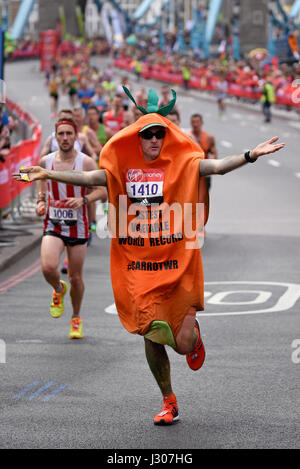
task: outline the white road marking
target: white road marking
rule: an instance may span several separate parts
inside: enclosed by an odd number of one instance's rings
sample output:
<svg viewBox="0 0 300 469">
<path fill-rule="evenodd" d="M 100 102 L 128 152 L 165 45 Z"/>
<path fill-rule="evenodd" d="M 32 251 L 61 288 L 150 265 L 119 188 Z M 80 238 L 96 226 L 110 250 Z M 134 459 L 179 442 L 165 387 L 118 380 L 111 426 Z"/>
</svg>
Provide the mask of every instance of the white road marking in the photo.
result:
<svg viewBox="0 0 300 469">
<path fill-rule="evenodd" d="M 232 146 L 232 143 L 225 140 L 223 140 L 219 143 L 226 148 L 232 148 L 233 144 Z"/>
<path fill-rule="evenodd" d="M 297 129 L 300 129 L 300 122 L 297 122 L 291 121 L 290 120 L 289 125 Z"/>
<path fill-rule="evenodd" d="M 209 300 L 208 298 L 207 304 L 220 305 L 247 305 L 260 304 L 264 303 L 270 299 L 272 295 L 272 292 L 255 290 L 237 290 L 235 291 L 231 291 L 219 292 L 214 295 Z M 241 301 L 236 302 L 232 301 L 223 301 L 229 295 L 236 295 L 234 294 L 243 295 L 250 295 L 249 294 L 254 294 L 257 296 L 253 300 Z"/>
<path fill-rule="evenodd" d="M 113 304 L 112 304 L 105 308 L 105 312 L 109 314 L 117 315 L 117 313 L 118 315 L 117 310 L 114 302 Z"/>
<path fill-rule="evenodd" d="M 207 298 L 211 296 L 212 294 L 212 292 L 206 291 L 204 291 L 204 298 Z"/>
<path fill-rule="evenodd" d="M 281 163 L 275 160 L 274 160 L 271 159 L 267 160 L 268 164 L 274 167 L 280 167 L 281 165 Z"/>
<path fill-rule="evenodd" d="M 43 343 L 43 341 L 39 339 L 29 339 L 25 340 L 17 340 L 16 343 L 21 344 L 39 344 Z"/>
<path fill-rule="evenodd" d="M 299 173 L 295 173 L 295 176 L 298 178 L 300 178 L 300 171 Z"/>
<path fill-rule="evenodd" d="M 274 282 L 235 281 L 229 282 L 226 281 L 222 282 L 206 282 L 205 285 L 223 285 L 227 286 L 236 285 L 255 285 L 256 287 L 260 285 L 265 286 L 272 286 L 283 287 L 287 290 L 281 295 L 273 306 L 268 308 L 255 310 L 251 311 L 247 311 L 231 312 L 232 311 L 217 313 L 211 313 L 197 312 L 197 316 L 226 316 L 224 315 L 233 316 L 255 314 L 259 314 L 281 312 L 286 311 L 292 308 L 300 298 L 300 284 L 294 284 Z M 249 293 L 253 292 L 257 293 L 257 290 L 253 290 L 252 291 L 250 287 L 248 291 Z M 222 299 L 218 298 L 219 305 L 223 305 Z M 240 302 L 235 302 L 236 305 L 243 304 Z"/>
<path fill-rule="evenodd" d="M 274 305 L 268 308 L 259 309 L 250 311 L 242 311 L 234 312 L 230 311 L 217 313 L 213 313 L 197 312 L 197 316 L 204 316 L 208 317 L 219 316 L 233 316 L 255 314 L 273 313 L 286 311 L 292 308 L 300 298 L 300 284 L 296 284 L 273 282 L 249 281 L 221 281 L 219 282 L 205 282 L 205 287 L 213 285 L 222 286 L 223 284 L 226 288 L 222 291 L 214 294 L 211 291 L 205 290 L 204 297 L 209 298 L 206 303 L 225 307 L 230 305 L 241 306 L 251 306 L 266 303 L 274 294 L 271 292 L 263 290 L 258 290 L 257 287 L 260 285 L 264 287 L 267 286 L 284 288 L 287 290 L 282 294 L 281 294 Z M 227 295 L 232 294 L 246 294 L 244 293 L 257 295 L 254 300 L 232 302 L 224 301 Z M 105 308 L 105 313 L 116 315 L 118 314 L 116 309 L 115 302 L 113 304 Z M 249 290 L 226 290 L 227 287 L 238 285 L 249 286 Z M 256 287 L 255 289 L 252 289 L 252 285 Z"/>
</svg>

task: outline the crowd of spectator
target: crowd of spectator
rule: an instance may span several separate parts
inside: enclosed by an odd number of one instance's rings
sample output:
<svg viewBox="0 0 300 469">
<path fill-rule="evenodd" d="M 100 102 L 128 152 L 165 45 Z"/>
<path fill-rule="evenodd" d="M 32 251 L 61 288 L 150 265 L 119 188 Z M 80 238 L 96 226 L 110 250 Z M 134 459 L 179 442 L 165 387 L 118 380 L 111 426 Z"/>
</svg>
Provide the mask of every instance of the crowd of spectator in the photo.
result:
<svg viewBox="0 0 300 469">
<path fill-rule="evenodd" d="M 4 164 L 6 156 L 10 153 L 12 135 L 17 129 L 19 124 L 17 119 L 10 115 L 4 105 L 1 105 L 0 108 L 0 161 Z"/>
<path fill-rule="evenodd" d="M 190 86 L 215 91 L 221 77 L 226 80 L 231 94 L 240 99 L 250 99 L 253 103 L 260 99 L 262 90 L 266 82 L 271 83 L 275 90 L 277 104 L 289 107 L 293 105 L 292 96 L 295 90 L 295 82 L 300 76 L 300 66 L 299 62 L 289 63 L 279 63 L 278 57 L 272 58 L 266 53 L 259 52 L 255 55 L 238 61 L 224 54 L 212 59 L 201 59 L 195 55 L 175 53 L 172 50 L 161 52 L 158 45 L 149 44 L 144 41 L 143 46 L 127 44 L 115 51 L 115 59 L 121 59 L 127 65 L 127 69 L 135 71 L 136 63 L 141 64 L 139 72 L 145 76 L 160 76 L 167 81 L 180 76 L 186 86 L 188 81 Z M 186 70 L 190 71 L 188 75 Z"/>
</svg>

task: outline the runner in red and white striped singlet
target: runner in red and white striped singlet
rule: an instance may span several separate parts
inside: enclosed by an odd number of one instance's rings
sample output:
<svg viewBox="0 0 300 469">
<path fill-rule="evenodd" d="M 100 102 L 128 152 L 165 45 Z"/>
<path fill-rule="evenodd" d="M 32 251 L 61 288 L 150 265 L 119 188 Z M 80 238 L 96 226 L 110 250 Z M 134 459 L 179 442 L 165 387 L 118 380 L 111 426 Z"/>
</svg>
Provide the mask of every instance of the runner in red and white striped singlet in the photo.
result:
<svg viewBox="0 0 300 469">
<path fill-rule="evenodd" d="M 64 304 L 63 299 L 68 287 L 66 282 L 60 279 L 60 275 L 58 269 L 61 255 L 66 248 L 68 261 L 68 275 L 70 283 L 70 291 L 73 313 L 71 321 L 70 339 L 79 339 L 83 338 L 80 310 L 84 292 L 83 269 L 89 234 L 88 209 L 87 205 L 99 200 L 105 201 L 107 197 L 106 188 L 88 188 L 55 182 L 51 180 L 38 182 L 38 196 L 36 212 L 40 217 L 46 212 L 43 237 L 41 248 L 41 262 L 43 274 L 46 280 L 53 288 L 52 300 L 50 307 L 50 314 L 55 318 L 59 318 L 64 313 Z M 66 173 L 75 170 L 83 172 L 97 170 L 97 166 L 94 160 L 88 156 L 76 150 L 74 146 L 78 136 L 76 124 L 72 119 L 63 118 L 57 122 L 55 136 L 59 147 L 58 151 L 53 152 L 41 157 L 40 165 L 48 170 L 58 170 Z M 46 194 L 48 194 L 48 203 L 46 208 Z"/>
<path fill-rule="evenodd" d="M 84 187 L 77 187 L 60 183 L 54 181 L 48 180 L 48 207 L 46 216 L 44 222 L 44 232 L 48 232 L 50 231 L 66 237 L 81 239 L 87 239 L 89 236 L 89 226 L 87 210 L 87 205 L 85 204 L 77 210 L 77 222 L 71 225 L 58 223 L 58 224 L 53 223 L 50 217 L 50 211 L 51 203 L 61 201 L 61 204 L 57 204 L 57 209 L 63 209 L 63 202 L 70 197 L 85 197 L 89 191 Z M 55 170 L 55 157 L 58 152 L 53 152 L 45 157 L 45 168 L 49 170 Z M 77 155 L 74 162 L 73 170 L 83 170 L 83 161 L 86 156 L 82 153 L 77 152 Z"/>
</svg>

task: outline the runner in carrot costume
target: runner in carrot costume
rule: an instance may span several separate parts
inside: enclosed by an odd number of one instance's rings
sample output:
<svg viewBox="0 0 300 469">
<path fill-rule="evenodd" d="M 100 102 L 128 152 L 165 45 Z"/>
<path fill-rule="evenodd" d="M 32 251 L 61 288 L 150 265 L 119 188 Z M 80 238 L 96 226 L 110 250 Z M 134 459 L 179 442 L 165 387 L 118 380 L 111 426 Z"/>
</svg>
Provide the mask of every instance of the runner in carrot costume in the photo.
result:
<svg viewBox="0 0 300 469">
<path fill-rule="evenodd" d="M 107 185 L 110 204 L 109 220 L 112 237 L 111 252 L 111 276 L 116 305 L 121 322 L 129 332 L 144 336 L 147 361 L 163 395 L 163 408 L 154 418 L 154 423 L 160 425 L 172 424 L 179 419 L 176 397 L 171 386 L 170 365 L 165 345 L 169 345 L 177 352 L 186 356 L 189 367 L 194 370 L 200 369 L 205 359 L 205 353 L 195 312 L 204 309 L 204 285 L 201 256 L 198 234 L 208 218 L 208 198 L 204 177 L 213 174 L 223 174 L 255 161 L 259 156 L 280 150 L 285 144 L 275 144 L 278 136 L 259 145 L 251 152 L 230 156 L 220 160 L 205 160 L 204 155 L 197 144 L 166 117 L 173 108 L 176 100 L 176 94 L 172 89 L 173 99 L 170 104 L 159 109 L 157 93 L 151 89 L 149 93 L 147 109 L 139 107 L 144 116 L 112 137 L 101 152 L 101 170 L 89 172 L 48 170 L 38 167 L 28 168 L 13 176 L 20 181 L 26 172 L 31 180 L 50 179 L 70 184 L 88 186 Z M 128 90 L 124 88 L 129 97 L 135 102 Z"/>
</svg>

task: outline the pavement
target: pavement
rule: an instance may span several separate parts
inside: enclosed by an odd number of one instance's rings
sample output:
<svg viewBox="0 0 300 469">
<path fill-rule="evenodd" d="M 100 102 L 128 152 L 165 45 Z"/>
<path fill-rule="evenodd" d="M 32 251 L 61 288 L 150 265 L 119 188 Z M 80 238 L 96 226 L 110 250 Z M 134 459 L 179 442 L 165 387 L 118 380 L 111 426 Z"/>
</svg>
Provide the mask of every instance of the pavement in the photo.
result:
<svg viewBox="0 0 300 469">
<path fill-rule="evenodd" d="M 42 220 L 38 218 L 35 212 L 35 199 L 33 196 L 33 192 L 32 187 L 28 187 L 21 193 L 19 201 L 12 210 L 1 219 L 0 220 L 0 272 L 11 266 L 20 259 L 20 257 L 25 255 L 32 250 L 35 246 L 39 244 L 42 236 Z"/>
<path fill-rule="evenodd" d="M 3 214 L 3 219 L 0 218 L 0 272 L 10 267 L 23 256 L 24 256 L 40 243 L 42 235 L 42 221 L 35 213 L 35 208 L 36 202 L 34 192 L 34 187 L 28 186 L 21 194 L 15 205 L 9 213 Z"/>
<path fill-rule="evenodd" d="M 42 227 L 40 223 L 36 223 L 36 227 L 32 224 L 22 224 L 18 225 L 13 228 L 10 224 L 4 222 L 0 231 L 0 272 L 11 266 L 23 256 L 30 252 L 33 248 L 39 244 L 42 236 Z"/>
</svg>

